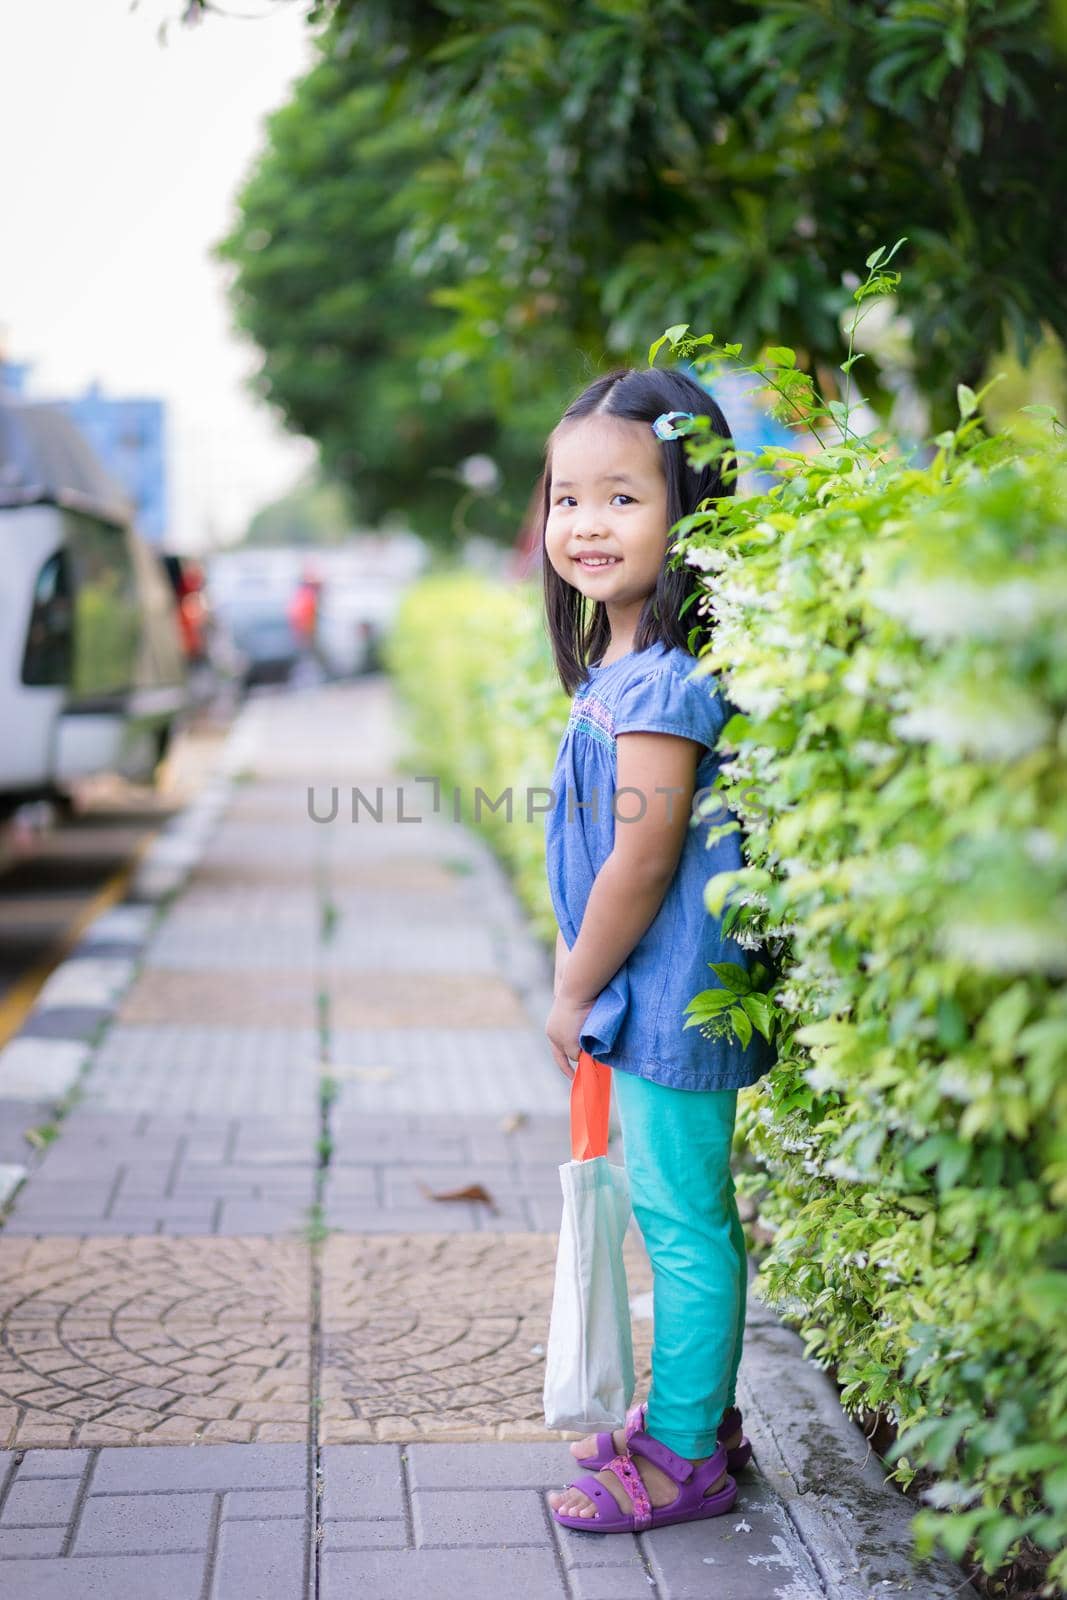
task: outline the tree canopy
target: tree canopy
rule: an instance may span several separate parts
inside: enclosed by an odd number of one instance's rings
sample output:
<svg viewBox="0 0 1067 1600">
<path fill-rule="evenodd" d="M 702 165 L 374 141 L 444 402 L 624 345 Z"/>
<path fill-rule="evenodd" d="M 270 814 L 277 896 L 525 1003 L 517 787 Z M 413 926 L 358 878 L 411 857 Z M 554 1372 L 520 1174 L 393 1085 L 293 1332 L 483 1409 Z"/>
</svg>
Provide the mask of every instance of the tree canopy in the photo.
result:
<svg viewBox="0 0 1067 1600">
<path fill-rule="evenodd" d="M 389 75 L 377 49 L 327 50 L 297 87 L 292 101 L 268 119 L 268 145 L 237 199 L 237 221 L 215 253 L 236 269 L 230 291 L 237 322 L 264 355 L 254 386 L 294 429 L 318 441 L 323 471 L 350 491 L 355 517 L 367 526 L 401 510 L 414 528 L 432 539 L 447 539 L 458 511 L 466 531 L 495 531 L 480 527 L 460 467 L 469 455 L 490 451 L 506 475 L 514 454 L 480 372 L 458 369 L 458 362 L 437 358 L 449 315 L 431 303 L 424 274 L 396 261 L 398 242 L 411 217 L 399 198 L 414 173 L 432 154 L 432 133 L 415 109 L 416 82 Z M 497 528 L 514 530 L 524 504 L 532 451 L 526 443 L 515 497 L 496 502 Z M 434 280 L 444 285 L 450 274 L 442 269 Z"/>
<path fill-rule="evenodd" d="M 1067 342 L 1063 208 L 1053 198 L 1065 185 L 1063 65 L 1040 0 L 622 0 L 419 0 L 318 0 L 308 20 L 320 24 L 323 59 L 271 127 L 271 150 L 242 200 L 244 220 L 232 239 L 245 324 L 268 352 L 265 380 L 296 423 L 323 441 L 327 461 L 344 473 L 346 452 L 357 451 L 370 485 L 418 494 L 403 448 L 407 427 L 429 465 L 455 463 L 459 421 L 470 423 L 470 448 L 506 453 L 525 472 L 545 421 L 578 380 L 617 361 L 638 361 L 665 325 L 689 321 L 751 350 L 766 340 L 790 344 L 807 370 L 835 373 L 844 354 L 839 318 L 848 301 L 848 276 L 878 243 L 906 235 L 906 274 L 898 305 L 910 326 L 907 360 L 938 421 L 954 414 L 956 382 L 975 383 L 1006 338 L 1026 360 L 1047 328 Z M 873 361 L 855 375 L 875 402 L 887 398 Z M 270 241 L 249 248 L 258 228 Z"/>
</svg>

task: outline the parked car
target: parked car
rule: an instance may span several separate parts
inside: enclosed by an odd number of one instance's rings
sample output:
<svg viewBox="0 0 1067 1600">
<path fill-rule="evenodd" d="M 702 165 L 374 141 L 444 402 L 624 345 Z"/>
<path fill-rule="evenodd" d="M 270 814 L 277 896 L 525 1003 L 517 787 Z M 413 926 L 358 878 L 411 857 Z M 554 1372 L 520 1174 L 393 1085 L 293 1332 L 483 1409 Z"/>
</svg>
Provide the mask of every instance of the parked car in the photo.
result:
<svg viewBox="0 0 1067 1600">
<path fill-rule="evenodd" d="M 191 701 L 200 708 L 215 703 L 231 702 L 243 680 L 246 662 L 238 650 L 223 617 L 213 602 L 203 561 L 187 554 L 166 551 L 160 553 L 160 560 L 175 597 Z"/>
<path fill-rule="evenodd" d="M 203 565 L 193 557 L 173 552 L 160 552 L 160 558 L 175 595 L 184 656 L 189 663 L 202 663 L 208 659 L 208 647 L 211 624 L 211 611 L 205 588 L 205 577 Z"/>
<path fill-rule="evenodd" d="M 63 412 L 42 403 L 0 398 L 0 727 L 0 815 L 7 815 L 27 799 L 67 799 L 78 780 L 110 771 L 135 781 L 151 781 L 189 702 L 176 602 L 154 551 L 134 528 L 132 506 L 73 422 Z"/>
<path fill-rule="evenodd" d="M 325 578 L 319 618 L 319 650 L 336 676 L 351 675 L 381 667 L 384 641 L 393 624 L 404 588 L 421 573 L 428 559 L 425 545 L 416 535 L 399 533 L 355 535 L 345 546 L 320 552 L 319 561 Z"/>
<path fill-rule="evenodd" d="M 264 682 L 285 682 L 300 655 L 300 641 L 290 622 L 289 607 L 299 579 L 299 564 L 288 551 L 261 551 L 240 549 L 213 554 L 208 563 L 208 585 L 212 593 L 214 610 L 232 640 L 238 664 L 238 672 L 246 686 Z"/>
</svg>

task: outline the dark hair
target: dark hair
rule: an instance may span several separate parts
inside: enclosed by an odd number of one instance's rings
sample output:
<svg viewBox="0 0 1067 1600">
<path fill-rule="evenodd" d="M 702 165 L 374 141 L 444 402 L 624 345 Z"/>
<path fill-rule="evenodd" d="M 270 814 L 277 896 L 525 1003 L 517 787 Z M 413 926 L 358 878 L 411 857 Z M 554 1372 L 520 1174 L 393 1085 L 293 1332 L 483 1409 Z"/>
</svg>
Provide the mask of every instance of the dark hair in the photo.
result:
<svg viewBox="0 0 1067 1600">
<path fill-rule="evenodd" d="M 651 424 L 661 413 L 680 410 L 708 418 L 713 432 L 731 441 L 728 423 L 714 398 L 693 379 L 675 370 L 620 368 L 594 381 L 570 404 L 557 424 L 596 413 Z M 601 655 L 611 640 L 605 604 L 595 600 L 591 615 L 587 614 L 588 598 L 556 572 L 545 552 L 545 535 L 550 508 L 552 430 L 546 445 L 541 498 L 541 553 L 545 614 L 558 677 L 568 695 L 588 679 L 587 664 Z M 642 609 L 634 635 L 634 649 L 640 651 L 657 642 L 686 649 L 689 634 L 698 620 L 691 605 L 683 617 L 682 606 L 699 589 L 699 574 L 685 563 L 669 567 L 666 560 L 673 541 L 668 541 L 656 588 Z M 658 442 L 666 480 L 668 528 L 697 509 L 701 501 L 734 493 L 733 472 L 724 483 L 722 473 L 737 463 L 729 451 L 697 471 L 686 460 L 683 437 Z"/>
</svg>

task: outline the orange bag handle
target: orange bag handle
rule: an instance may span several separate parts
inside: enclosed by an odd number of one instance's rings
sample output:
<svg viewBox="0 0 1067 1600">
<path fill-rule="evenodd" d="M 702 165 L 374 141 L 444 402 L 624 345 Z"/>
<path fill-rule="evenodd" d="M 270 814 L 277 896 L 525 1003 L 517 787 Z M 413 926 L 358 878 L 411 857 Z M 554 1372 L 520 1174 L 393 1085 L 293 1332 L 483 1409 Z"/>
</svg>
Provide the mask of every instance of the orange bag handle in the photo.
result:
<svg viewBox="0 0 1067 1600">
<path fill-rule="evenodd" d="M 572 1160 L 583 1161 L 607 1154 L 611 1087 L 611 1067 L 597 1061 L 585 1051 L 580 1051 L 571 1090 L 570 1103 Z"/>
</svg>

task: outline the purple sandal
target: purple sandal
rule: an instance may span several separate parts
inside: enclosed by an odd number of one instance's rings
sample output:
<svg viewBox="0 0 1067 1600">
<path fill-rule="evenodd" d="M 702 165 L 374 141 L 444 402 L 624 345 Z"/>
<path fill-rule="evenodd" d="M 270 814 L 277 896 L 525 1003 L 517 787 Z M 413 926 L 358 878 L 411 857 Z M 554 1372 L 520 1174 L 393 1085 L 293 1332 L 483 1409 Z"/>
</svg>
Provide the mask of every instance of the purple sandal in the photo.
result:
<svg viewBox="0 0 1067 1600">
<path fill-rule="evenodd" d="M 595 1455 L 574 1458 L 580 1465 L 593 1471 L 605 1469 L 616 1454 L 611 1431 L 603 1431 L 596 1434 L 597 1447 Z M 752 1455 L 751 1441 L 742 1433 L 741 1442 L 727 1451 L 727 1470 L 735 1475 L 747 1465 Z M 717 1432 L 718 1442 L 730 1436 L 742 1425 L 742 1414 L 737 1406 L 730 1406 L 725 1411 Z M 627 1438 L 633 1426 L 642 1427 L 647 1411 L 647 1402 L 635 1408 L 626 1417 Z"/>
<path fill-rule="evenodd" d="M 623 1532 L 636 1533 L 671 1524 L 704 1519 L 730 1512 L 738 1493 L 737 1483 L 728 1473 L 722 1487 L 714 1493 L 705 1492 L 725 1471 L 728 1451 L 720 1444 L 714 1455 L 697 1467 L 648 1435 L 643 1428 L 635 1427 L 628 1435 L 628 1454 L 614 1456 L 605 1466 L 615 1474 L 631 1499 L 630 1512 L 622 1511 L 610 1491 L 592 1474 L 583 1475 L 569 1486 L 585 1493 L 598 1508 L 595 1517 L 562 1514 L 551 1507 L 553 1516 L 561 1527 L 602 1533 Z M 641 1454 L 680 1486 L 676 1498 L 663 1508 L 652 1508 L 647 1490 L 631 1456 Z"/>
</svg>

